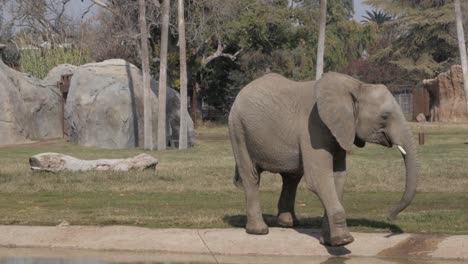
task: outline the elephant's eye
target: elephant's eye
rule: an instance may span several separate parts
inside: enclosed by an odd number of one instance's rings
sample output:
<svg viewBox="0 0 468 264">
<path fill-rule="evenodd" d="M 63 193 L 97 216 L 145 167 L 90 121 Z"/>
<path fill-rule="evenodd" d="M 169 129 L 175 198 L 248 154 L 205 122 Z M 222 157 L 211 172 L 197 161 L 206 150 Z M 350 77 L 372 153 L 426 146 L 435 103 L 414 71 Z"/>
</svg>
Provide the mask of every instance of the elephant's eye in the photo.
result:
<svg viewBox="0 0 468 264">
<path fill-rule="evenodd" d="M 386 112 L 381 115 L 382 120 L 386 120 L 390 117 L 390 113 Z"/>
</svg>

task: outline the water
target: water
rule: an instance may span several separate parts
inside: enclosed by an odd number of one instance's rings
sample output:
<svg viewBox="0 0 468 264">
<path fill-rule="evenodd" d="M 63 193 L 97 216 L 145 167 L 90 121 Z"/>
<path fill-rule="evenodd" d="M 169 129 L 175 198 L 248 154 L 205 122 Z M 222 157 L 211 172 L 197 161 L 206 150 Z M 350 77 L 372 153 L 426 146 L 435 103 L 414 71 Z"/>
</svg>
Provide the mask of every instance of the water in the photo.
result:
<svg viewBox="0 0 468 264">
<path fill-rule="evenodd" d="M 346 258 L 342 257 L 338 258 L 314 257 L 292 257 L 270 256 L 234 256 L 218 255 L 214 256 L 208 255 L 171 254 L 140 252 L 121 252 L 91 251 L 56 249 L 0 249 L 0 264 L 161 264 L 196 264 L 200 263 L 207 264 L 215 263 L 226 264 L 278 264 L 283 263 L 306 264 L 455 264 L 468 263 L 467 261 L 417 260 L 391 259 L 369 258 Z"/>
</svg>

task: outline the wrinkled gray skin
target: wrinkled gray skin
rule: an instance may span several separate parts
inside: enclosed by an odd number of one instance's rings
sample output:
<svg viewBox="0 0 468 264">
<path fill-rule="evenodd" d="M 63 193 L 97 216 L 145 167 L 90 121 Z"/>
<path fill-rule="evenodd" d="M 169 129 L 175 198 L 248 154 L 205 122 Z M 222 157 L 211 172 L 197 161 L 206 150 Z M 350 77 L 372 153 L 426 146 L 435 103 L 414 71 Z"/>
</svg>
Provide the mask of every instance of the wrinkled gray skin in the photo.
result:
<svg viewBox="0 0 468 264">
<path fill-rule="evenodd" d="M 247 217 L 246 232 L 252 234 L 268 234 L 268 228 L 263 219 L 259 201 L 260 172 L 267 171 L 282 174 L 283 185 L 278 204 L 278 222 L 281 226 L 292 227 L 298 224 L 294 209 L 296 190 L 299 182 L 304 176 L 307 188 L 318 195 L 325 210 L 322 231 L 321 242 L 326 245 L 342 246 L 350 243 L 354 240 L 347 228 L 345 211 L 342 205 L 342 197 L 346 174 L 346 151 L 350 150 L 353 144 L 362 147 L 368 142 L 390 147 L 400 144 L 406 151 L 406 155 L 402 154 L 406 170 L 406 187 L 403 197 L 391 212 L 389 218 L 393 219 L 401 211 L 409 205 L 416 192 L 417 171 L 416 150 L 412 134 L 400 108 L 392 95 L 384 85 L 372 85 L 363 83 L 346 75 L 335 73 L 327 73 L 317 82 L 294 82 L 276 74 L 269 74 L 254 81 L 241 90 L 234 103 L 229 116 L 229 129 L 236 165 L 234 181 L 237 186 L 242 185 L 245 192 Z"/>
</svg>

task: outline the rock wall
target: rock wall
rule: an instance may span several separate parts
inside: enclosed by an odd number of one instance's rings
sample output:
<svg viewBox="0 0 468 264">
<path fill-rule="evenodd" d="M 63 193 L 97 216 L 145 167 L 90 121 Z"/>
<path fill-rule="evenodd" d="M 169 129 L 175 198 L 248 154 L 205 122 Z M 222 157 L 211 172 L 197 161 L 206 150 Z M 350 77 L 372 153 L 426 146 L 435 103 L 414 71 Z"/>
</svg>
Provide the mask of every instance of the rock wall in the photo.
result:
<svg viewBox="0 0 468 264">
<path fill-rule="evenodd" d="M 34 139 L 47 139 L 60 137 L 62 133 L 60 117 L 60 94 L 57 88 L 46 83 L 27 74 L 16 71 L 6 66 L 0 59 L 0 145 L 4 145 L 24 143 Z"/>
<path fill-rule="evenodd" d="M 62 74 L 73 74 L 65 107 L 65 132 L 69 137 L 71 142 L 85 146 L 116 149 L 125 148 L 142 147 L 144 142 L 143 133 L 143 88 L 141 71 L 135 66 L 123 60 L 110 60 L 99 63 L 86 64 L 79 67 L 71 65 L 60 65 L 50 71 L 47 77 L 43 80 L 36 79 L 28 74 L 18 72 L 8 67 L 0 59 L 0 145 L 20 144 L 37 139 L 48 139 L 62 137 L 62 120 L 61 94 L 56 85 Z M 168 140 L 168 146 L 172 139 L 177 141 L 179 136 L 180 110 L 180 102 L 179 95 L 175 90 L 167 88 L 167 119 L 166 124 Z M 151 96 L 153 117 L 153 136 L 154 146 L 157 146 L 158 108 L 158 82 L 151 80 L 151 87 L 153 92 Z M 193 123 L 189 116 L 188 125 L 189 145 L 193 145 L 194 141 Z"/>
<path fill-rule="evenodd" d="M 69 127 L 68 132 L 71 142 L 81 145 L 102 148 L 118 149 L 125 148 L 142 147 L 144 143 L 143 110 L 143 92 L 142 73 L 137 67 L 123 60 L 115 59 L 97 63 L 93 63 L 80 66 L 74 71 L 65 108 L 65 119 Z M 167 118 L 166 124 L 168 140 L 173 139 L 178 139 L 180 102 L 178 93 L 174 89 L 167 88 Z M 153 91 L 151 95 L 153 119 L 153 138 L 154 146 L 157 146 L 158 109 L 158 82 L 151 80 L 151 87 Z M 193 121 L 189 117 L 188 132 L 190 146 L 194 141 Z"/>
<path fill-rule="evenodd" d="M 424 88 L 427 89 L 430 95 L 430 116 L 429 120 L 433 122 L 464 122 L 468 121 L 465 95 L 463 85 L 463 77 L 461 65 L 453 65 L 449 71 L 439 74 L 435 79 L 427 79 L 423 81 Z"/>
</svg>

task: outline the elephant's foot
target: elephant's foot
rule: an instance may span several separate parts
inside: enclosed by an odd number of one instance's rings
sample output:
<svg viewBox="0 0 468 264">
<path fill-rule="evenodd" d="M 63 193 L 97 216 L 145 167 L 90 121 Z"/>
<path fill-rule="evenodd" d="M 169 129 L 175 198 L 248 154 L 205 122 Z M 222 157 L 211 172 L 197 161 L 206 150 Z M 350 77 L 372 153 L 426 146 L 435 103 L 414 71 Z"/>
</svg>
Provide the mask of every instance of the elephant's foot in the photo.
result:
<svg viewBox="0 0 468 264">
<path fill-rule="evenodd" d="M 332 237 L 330 236 L 330 232 L 327 230 L 323 230 L 320 238 L 320 242 L 322 245 L 334 247 L 339 247 L 347 245 L 353 242 L 355 240 L 354 239 L 347 230 L 342 230 L 338 232 Z"/>
<path fill-rule="evenodd" d="M 264 235 L 268 234 L 269 230 L 268 227 L 263 220 L 261 221 L 248 221 L 246 227 L 246 231 L 248 234 L 259 235 Z"/>
<path fill-rule="evenodd" d="M 289 212 L 283 212 L 278 215 L 277 220 L 278 224 L 282 227 L 297 227 L 299 224 L 299 222 L 295 215 Z"/>
</svg>

